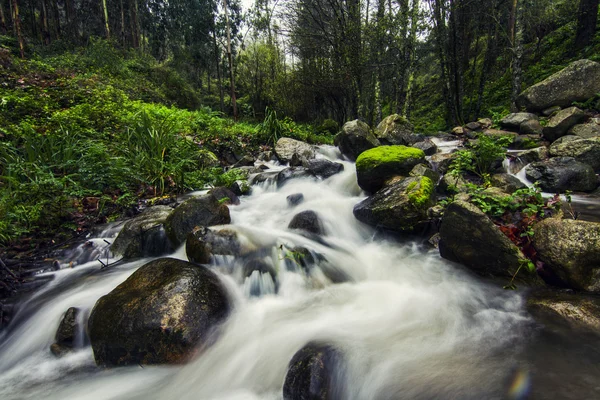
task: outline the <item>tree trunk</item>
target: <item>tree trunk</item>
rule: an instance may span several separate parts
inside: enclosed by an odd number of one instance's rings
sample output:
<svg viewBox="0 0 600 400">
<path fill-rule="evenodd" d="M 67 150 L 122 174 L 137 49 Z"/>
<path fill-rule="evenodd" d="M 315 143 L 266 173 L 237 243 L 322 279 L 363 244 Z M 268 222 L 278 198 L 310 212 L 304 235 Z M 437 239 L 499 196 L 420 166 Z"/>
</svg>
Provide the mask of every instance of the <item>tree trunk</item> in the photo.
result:
<svg viewBox="0 0 600 400">
<path fill-rule="evenodd" d="M 12 0 L 12 6 L 14 30 L 15 30 L 19 45 L 20 55 L 23 60 L 24 58 L 24 43 L 22 34 L 21 29 L 21 24 L 20 20 L 18 4 L 17 0 Z"/>
<path fill-rule="evenodd" d="M 402 81 L 402 87 L 399 88 L 400 92 L 398 108 L 398 112 L 405 116 L 408 114 L 410 92 L 412 84 L 412 80 L 414 65 L 414 51 L 416 42 L 420 3 L 419 0 L 413 0 L 410 13 L 410 31 L 407 36 L 404 51 L 404 68 L 405 72 Z"/>
<path fill-rule="evenodd" d="M 138 0 L 129 0 L 130 17 L 131 23 L 131 28 L 132 44 L 134 48 L 140 48 L 140 29 L 138 13 Z"/>
<path fill-rule="evenodd" d="M 446 112 L 446 121 L 448 125 L 456 125 L 454 118 L 453 108 L 450 87 L 449 74 L 447 56 L 447 29 L 445 21 L 445 7 L 444 0 L 433 0 L 433 7 L 435 27 L 435 36 L 436 44 L 440 66 L 441 74 L 440 78 L 442 86 L 442 90 Z"/>
<path fill-rule="evenodd" d="M 46 0 L 42 0 L 41 3 L 42 8 L 42 12 L 40 16 L 41 20 L 41 27 L 42 31 L 43 41 L 45 45 L 49 45 L 50 43 L 50 35 L 48 23 L 48 16 Z"/>
<path fill-rule="evenodd" d="M 125 13 L 124 9 L 123 0 L 120 0 L 120 15 L 121 19 L 120 30 L 120 40 L 123 47 L 126 47 L 125 30 Z"/>
<path fill-rule="evenodd" d="M 106 39 L 110 39 L 110 32 L 109 19 L 107 5 L 106 0 L 102 0 L 102 6 L 104 19 L 104 23 Z"/>
<path fill-rule="evenodd" d="M 3 4 L 0 1 L 0 31 L 2 34 L 6 34 L 7 32 L 7 27 Z"/>
<path fill-rule="evenodd" d="M 55 31 L 55 35 L 56 39 L 60 39 L 62 35 L 60 21 L 60 15 L 58 6 L 58 2 L 59 1 L 55 0 L 51 2 L 53 10 L 54 17 Z"/>
<path fill-rule="evenodd" d="M 580 50 L 592 43 L 595 35 L 597 22 L 599 4 L 600 0 L 580 0 L 577 16 L 577 28 L 575 42 L 575 49 Z"/>
<path fill-rule="evenodd" d="M 512 72 L 512 83 L 511 106 L 511 111 L 515 112 L 519 111 L 516 105 L 516 100 L 521 91 L 522 77 L 523 40 L 523 4 L 524 0 L 515 0 L 515 20 L 513 49 Z"/>
<path fill-rule="evenodd" d="M 223 0 L 223 3 L 226 20 L 227 38 L 227 54 L 230 71 L 230 94 L 232 103 L 234 120 L 237 120 L 237 105 L 235 91 L 234 68 L 233 63 L 231 45 L 231 33 L 229 17 L 227 4 L 227 0 Z"/>
</svg>

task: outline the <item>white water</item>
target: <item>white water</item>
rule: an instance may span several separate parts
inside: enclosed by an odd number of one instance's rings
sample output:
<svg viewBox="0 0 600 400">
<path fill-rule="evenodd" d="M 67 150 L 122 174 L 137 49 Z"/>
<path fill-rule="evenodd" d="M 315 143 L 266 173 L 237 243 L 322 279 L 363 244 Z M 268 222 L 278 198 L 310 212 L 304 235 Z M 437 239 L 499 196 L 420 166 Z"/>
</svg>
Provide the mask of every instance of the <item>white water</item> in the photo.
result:
<svg viewBox="0 0 600 400">
<path fill-rule="evenodd" d="M 256 273 L 244 282 L 234 259 L 222 257 L 215 268 L 228 289 L 235 307 L 215 344 L 187 365 L 172 367 L 134 367 L 100 370 L 95 367 L 91 348 L 82 349 L 62 359 L 53 358 L 49 349 L 63 313 L 72 306 L 90 309 L 99 297 L 109 292 L 149 259 L 141 260 L 96 273 L 100 265 L 94 262 L 56 272 L 56 279 L 34 296 L 14 319 L 18 323 L 0 338 L 0 399 L 251 399 L 280 399 L 287 366 L 294 353 L 309 341 L 318 340 L 333 344 L 342 350 L 346 360 L 346 399 L 506 399 L 507 385 L 516 365 L 514 354 L 522 342 L 523 334 L 530 321 L 517 294 L 479 281 L 458 267 L 441 260 L 436 252 L 424 252 L 416 245 L 383 238 L 353 217 L 352 207 L 365 197 L 356 185 L 354 164 L 344 161 L 345 171 L 322 182 L 311 179 L 291 180 L 279 190 L 272 186 L 255 187 L 251 196 L 243 198 L 241 205 L 230 207 L 233 229 L 237 230 L 248 248 L 272 248 L 265 257 L 278 271 L 276 286 L 271 279 Z M 302 245 L 326 257 L 329 267 L 343 272 L 349 278 L 345 284 L 331 284 L 325 271 L 314 269 L 307 275 L 298 268 L 287 270 L 284 250 Z M 321 217 L 326 233 L 320 243 L 285 229 L 293 216 L 302 210 L 315 210 Z M 303 192 L 305 201 L 294 208 L 287 206 L 286 195 Z M 339 154 L 331 148 L 325 148 L 319 156 L 333 158 Z M 172 257 L 185 259 L 185 249 L 178 249 Z M 251 296 L 251 286 L 261 292 L 262 296 Z"/>
</svg>

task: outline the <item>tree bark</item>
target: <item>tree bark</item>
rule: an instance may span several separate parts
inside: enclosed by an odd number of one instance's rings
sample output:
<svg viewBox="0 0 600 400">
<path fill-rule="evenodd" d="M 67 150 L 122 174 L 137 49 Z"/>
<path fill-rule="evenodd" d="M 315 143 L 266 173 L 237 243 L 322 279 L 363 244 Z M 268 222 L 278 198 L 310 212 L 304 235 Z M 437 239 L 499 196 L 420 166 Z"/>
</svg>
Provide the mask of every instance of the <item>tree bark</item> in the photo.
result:
<svg viewBox="0 0 600 400">
<path fill-rule="evenodd" d="M 2 3 L 0 1 L 0 31 L 2 34 L 6 34 L 7 32 L 7 27 L 6 20 L 4 12 L 4 7 Z"/>
<path fill-rule="evenodd" d="M 42 11 L 40 16 L 41 20 L 41 27 L 43 39 L 43 41 L 45 45 L 49 45 L 51 40 L 50 39 L 50 33 L 48 23 L 48 16 L 46 0 L 42 0 L 41 3 Z"/>
<path fill-rule="evenodd" d="M 24 43 L 22 34 L 21 29 L 21 24 L 20 20 L 18 4 L 17 0 L 12 0 L 13 16 L 13 20 L 14 28 L 18 40 L 20 53 L 21 58 L 24 59 Z"/>
<path fill-rule="evenodd" d="M 129 0 L 129 4 L 131 24 L 131 28 L 132 44 L 134 48 L 140 48 L 140 29 L 138 13 L 138 0 Z"/>
<path fill-rule="evenodd" d="M 231 43 L 231 33 L 229 17 L 227 4 L 227 0 L 223 0 L 223 3 L 226 20 L 227 38 L 227 53 L 228 61 L 230 69 L 230 87 L 231 85 L 230 94 L 232 103 L 234 120 L 237 120 L 237 104 L 235 90 L 235 86 L 234 69 L 232 56 Z"/>
<path fill-rule="evenodd" d="M 577 16 L 577 28 L 575 42 L 575 49 L 580 50 L 592 43 L 596 32 L 597 19 L 598 15 L 598 9 L 600 0 L 580 0 Z"/>
<path fill-rule="evenodd" d="M 514 40 L 512 44 L 513 48 L 512 75 L 511 111 L 515 112 L 519 111 L 516 105 L 516 100 L 521 91 L 522 77 L 523 40 L 523 4 L 524 0 L 515 0 L 516 4 L 515 15 Z"/>
<path fill-rule="evenodd" d="M 109 19 L 107 5 L 106 0 L 102 0 L 102 5 L 104 20 L 104 25 L 105 29 L 106 39 L 110 39 L 110 32 Z"/>
<path fill-rule="evenodd" d="M 58 1 L 56 0 L 51 1 L 52 6 L 54 19 L 55 29 L 55 35 L 56 39 L 60 39 L 62 35 L 61 28 L 60 19 L 60 15 L 58 5 Z"/>
</svg>

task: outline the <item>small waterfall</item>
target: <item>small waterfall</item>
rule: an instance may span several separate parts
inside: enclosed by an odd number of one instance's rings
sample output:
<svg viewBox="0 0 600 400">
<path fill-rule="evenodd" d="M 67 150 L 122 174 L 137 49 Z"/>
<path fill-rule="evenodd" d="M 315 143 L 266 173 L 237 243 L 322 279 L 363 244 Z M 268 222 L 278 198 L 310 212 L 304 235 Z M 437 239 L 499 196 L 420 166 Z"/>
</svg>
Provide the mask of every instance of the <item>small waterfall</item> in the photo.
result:
<svg viewBox="0 0 600 400">
<path fill-rule="evenodd" d="M 19 321 L 0 337 L 0 399 L 24 399 L 240 399 L 280 399 L 287 366 L 295 352 L 311 340 L 332 343 L 344 353 L 347 400 L 382 399 L 505 399 L 518 367 L 527 363 L 520 355 L 534 333 L 520 293 L 502 290 L 498 284 L 484 282 L 472 274 L 411 242 L 403 242 L 380 235 L 354 218 L 352 208 L 366 196 L 357 185 L 354 163 L 341 160 L 336 148 L 322 147 L 318 156 L 344 163 L 344 171 L 325 180 L 302 178 L 288 180 L 282 187 L 266 182 L 253 187 L 252 195 L 242 197 L 240 205 L 230 207 L 232 222 L 226 228 L 235 231 L 243 249 L 239 256 L 215 255 L 208 266 L 219 275 L 235 305 L 217 341 L 186 365 L 131 367 L 104 370 L 96 367 L 89 344 L 57 360 L 49 351 L 62 315 L 70 306 L 90 311 L 98 299 L 115 288 L 151 258 L 121 263 L 100 271 L 100 264 L 92 258 L 102 254 L 104 239 L 110 241 L 116 231 L 89 240 L 99 247 L 84 263 L 83 251 L 70 260 L 80 260 L 75 268 L 66 268 L 71 261 L 63 261 L 61 270 L 49 273 L 56 278 L 25 303 L 15 319 Z M 326 234 L 313 236 L 286 228 L 295 214 L 312 209 L 319 217 Z M 594 369 L 579 356 L 562 372 L 593 381 Z M 286 197 L 301 192 L 305 201 L 290 207 Z M 185 246 L 179 247 L 170 257 L 186 259 Z M 585 392 L 572 390 L 572 398 L 585 398 Z M 554 345 L 547 350 L 564 356 Z M 546 367 L 541 356 L 541 371 Z"/>
</svg>

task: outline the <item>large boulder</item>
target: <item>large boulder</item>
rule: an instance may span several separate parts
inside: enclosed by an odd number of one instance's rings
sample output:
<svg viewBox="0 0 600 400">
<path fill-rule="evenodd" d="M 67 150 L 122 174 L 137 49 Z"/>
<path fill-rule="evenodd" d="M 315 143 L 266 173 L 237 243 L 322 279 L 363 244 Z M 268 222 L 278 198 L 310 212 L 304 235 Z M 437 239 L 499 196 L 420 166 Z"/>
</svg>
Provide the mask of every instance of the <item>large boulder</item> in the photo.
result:
<svg viewBox="0 0 600 400">
<path fill-rule="evenodd" d="M 363 190 L 373 193 L 382 188 L 386 181 L 395 176 L 407 176 L 415 165 L 422 163 L 426 163 L 425 156 L 422 150 L 404 146 L 381 146 L 366 151 L 360 154 L 356 161 L 357 178 L 358 184 Z"/>
<path fill-rule="evenodd" d="M 526 167 L 525 172 L 527 179 L 533 182 L 538 182 L 543 191 L 554 193 L 558 192 L 562 193 L 568 190 L 589 192 L 594 190 L 597 186 L 597 178 L 592 167 L 589 165 L 578 162 L 573 157 L 556 157 L 544 161 L 531 163 Z"/>
<path fill-rule="evenodd" d="M 342 154 L 352 160 L 354 160 L 364 151 L 380 145 L 379 141 L 373 134 L 367 124 L 359 120 L 354 120 L 345 123 L 342 128 L 342 131 L 336 135 L 334 140 L 335 144 L 340 150 Z"/>
<path fill-rule="evenodd" d="M 284 137 L 278 140 L 275 146 L 275 152 L 280 161 L 284 163 L 288 163 L 293 166 L 301 165 L 303 160 L 308 160 L 315 157 L 315 152 L 313 148 L 310 144 L 293 139 Z"/>
<path fill-rule="evenodd" d="M 164 226 L 166 219 L 174 210 L 168 206 L 154 206 L 146 209 L 140 214 L 126 223 L 111 246 L 110 250 L 116 256 L 121 256 L 125 259 L 129 259 L 141 257 L 162 255 L 172 251 L 171 245 L 167 238 Z"/>
<path fill-rule="evenodd" d="M 324 233 L 324 229 L 319 217 L 317 213 L 311 210 L 307 210 L 296 214 L 290 222 L 288 226 L 289 229 L 293 229 L 300 230 L 319 235 Z"/>
<path fill-rule="evenodd" d="M 584 139 L 565 142 L 551 145 L 549 149 L 550 155 L 557 157 L 572 157 L 577 161 L 591 166 L 596 171 L 600 171 L 600 138 L 596 139 Z"/>
<path fill-rule="evenodd" d="M 578 124 L 574 126 L 569 130 L 568 135 L 575 135 L 582 138 L 588 139 L 598 137 L 600 137 L 600 125 L 593 123 Z"/>
<path fill-rule="evenodd" d="M 471 203 L 460 201 L 455 201 L 449 205 L 443 216 L 440 231 L 440 239 L 439 246 L 440 254 L 443 258 L 460 263 L 472 270 L 484 276 L 494 276 L 511 278 L 523 264 L 528 261 L 521 251 L 481 210 Z M 517 276 L 518 280 L 532 284 L 541 284 L 541 279 L 535 274 L 528 273 L 527 268 L 522 268 Z"/>
<path fill-rule="evenodd" d="M 231 220 L 228 207 L 211 194 L 195 197 L 184 202 L 178 207 L 166 218 L 165 225 L 165 229 L 167 236 L 175 248 L 182 244 L 189 234 L 197 226 L 211 226 L 224 224 L 228 224 Z"/>
<path fill-rule="evenodd" d="M 306 345 L 295 354 L 290 362 L 283 387 L 283 400 L 335 400 L 345 398 L 342 393 L 342 389 L 345 384 L 343 381 L 341 371 L 342 356 L 340 352 L 330 345 L 315 343 L 311 342 Z"/>
<path fill-rule="evenodd" d="M 504 173 L 495 174 L 490 177 L 490 182 L 493 187 L 501 189 L 504 193 L 512 193 L 517 190 L 526 188 L 527 186 L 517 178 L 513 175 L 508 174 Z"/>
<path fill-rule="evenodd" d="M 567 292 L 545 291 L 533 293 L 527 300 L 527 310 L 536 317 L 544 316 L 559 317 L 565 321 L 571 326 L 588 328 L 600 333 L 600 297 L 587 294 L 576 294 Z"/>
<path fill-rule="evenodd" d="M 438 149 L 436 144 L 431 140 L 430 139 L 426 139 L 415 143 L 411 146 L 420 149 L 427 155 L 430 156 L 437 153 Z"/>
<path fill-rule="evenodd" d="M 441 174 L 445 174 L 449 169 L 455 157 L 454 153 L 437 153 L 430 157 L 430 162 L 432 166 L 433 170 Z"/>
<path fill-rule="evenodd" d="M 103 366 L 135 365 L 140 364 L 179 364 L 187 361 L 204 345 L 208 344 L 211 335 L 218 324 L 224 321 L 229 313 L 231 306 L 224 287 L 216 275 L 205 267 L 170 258 L 163 258 L 151 262 L 143 266 L 135 272 L 124 282 L 108 294 L 98 300 L 91 313 L 88 324 L 89 334 L 96 363 Z"/>
<path fill-rule="evenodd" d="M 235 192 L 230 189 L 226 187 L 216 187 L 211 189 L 208 193 L 213 195 L 218 201 L 227 205 L 240 205 L 240 200 L 238 196 Z"/>
<path fill-rule="evenodd" d="M 201 264 L 205 264 L 209 263 L 212 255 L 231 255 L 238 256 L 242 251 L 242 247 L 238 239 L 237 232 L 229 229 L 214 230 L 204 227 L 198 227 L 189 234 L 186 241 L 186 254 L 190 262 Z"/>
<path fill-rule="evenodd" d="M 340 163 L 334 162 L 324 159 L 314 159 L 303 162 L 303 167 L 310 173 L 316 177 L 322 179 L 326 179 L 330 177 L 343 171 L 344 169 L 344 165 Z"/>
<path fill-rule="evenodd" d="M 306 168 L 302 167 L 289 167 L 291 168 L 286 168 L 282 170 L 276 175 L 275 179 L 278 187 L 282 187 L 285 184 L 290 180 L 300 178 L 314 177 Z"/>
<path fill-rule="evenodd" d="M 521 125 L 522 124 L 528 121 L 538 121 L 538 117 L 535 114 L 523 112 L 517 113 L 512 113 L 504 117 L 500 122 L 500 124 L 503 128 L 518 132 L 519 132 Z"/>
<path fill-rule="evenodd" d="M 567 284 L 576 289 L 596 292 L 600 292 L 600 223 L 566 219 L 549 218 L 537 223 L 534 227 L 533 243 L 538 253 L 539 258 L 550 267 Z"/>
<path fill-rule="evenodd" d="M 583 102 L 594 96 L 596 93 L 600 92 L 600 64 L 592 61 L 583 59 L 574 62 L 564 69 L 552 75 L 543 81 L 528 88 L 519 95 L 516 101 L 517 107 L 523 107 L 532 112 L 545 110 L 552 106 L 568 107 L 575 101 Z"/>
<path fill-rule="evenodd" d="M 570 128 L 582 121 L 585 117 L 583 111 L 576 107 L 569 107 L 559 112 L 551 118 L 543 129 L 543 135 L 548 141 L 553 141 L 567 134 Z"/>
<path fill-rule="evenodd" d="M 427 210 L 434 205 L 434 184 L 428 177 L 422 177 L 410 177 L 396 180 L 366 199 L 356 205 L 353 210 L 355 217 L 360 221 L 369 225 L 399 232 L 414 233 L 428 221 Z"/>
<path fill-rule="evenodd" d="M 408 120 L 407 118 L 396 114 L 392 114 L 382 120 L 374 131 L 375 135 L 382 145 L 410 145 L 411 141 L 410 137 L 413 135 L 414 127 Z"/>
<path fill-rule="evenodd" d="M 55 336 L 55 342 L 51 345 L 50 349 L 53 354 L 58 357 L 61 357 L 77 348 L 82 348 L 88 339 L 82 326 L 83 318 L 81 309 L 74 307 L 72 307 L 67 310 L 60 323 Z"/>
</svg>

